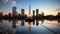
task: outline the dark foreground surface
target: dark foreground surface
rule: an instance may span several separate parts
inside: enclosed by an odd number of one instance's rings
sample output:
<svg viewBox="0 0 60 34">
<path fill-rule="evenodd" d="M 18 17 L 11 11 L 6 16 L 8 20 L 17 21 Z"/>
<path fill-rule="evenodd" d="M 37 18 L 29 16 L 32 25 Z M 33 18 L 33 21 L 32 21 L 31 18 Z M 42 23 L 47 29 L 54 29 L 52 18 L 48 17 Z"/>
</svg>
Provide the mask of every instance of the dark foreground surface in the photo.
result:
<svg viewBox="0 0 60 34">
<path fill-rule="evenodd" d="M 25 22 L 25 20 L 17 20 L 13 19 L 15 20 L 0 20 L 0 34 L 60 34 L 60 20 L 34 20 L 34 22 Z"/>
</svg>

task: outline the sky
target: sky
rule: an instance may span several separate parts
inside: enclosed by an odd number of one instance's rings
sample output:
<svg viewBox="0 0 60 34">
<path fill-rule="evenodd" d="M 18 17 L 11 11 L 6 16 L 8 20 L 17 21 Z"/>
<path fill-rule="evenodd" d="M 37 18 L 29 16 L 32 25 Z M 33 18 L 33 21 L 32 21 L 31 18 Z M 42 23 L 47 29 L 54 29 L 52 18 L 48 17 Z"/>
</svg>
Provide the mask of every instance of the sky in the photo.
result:
<svg viewBox="0 0 60 34">
<path fill-rule="evenodd" d="M 15 6 L 17 7 L 17 10 L 20 14 L 21 10 L 21 9 L 25 9 L 25 14 L 28 14 L 29 10 L 29 4 L 31 7 L 31 14 L 34 9 L 36 12 L 36 9 L 39 9 L 39 13 L 41 14 L 41 12 L 44 12 L 44 15 L 55 15 L 53 16 L 57 15 L 58 12 L 60 11 L 60 0 L 0 0 L 0 13 L 1 11 L 4 12 L 6 14 L 8 14 L 10 11 L 12 14 L 12 7 Z M 58 10 L 57 12 L 58 8 L 59 10 L 59 11 Z"/>
</svg>

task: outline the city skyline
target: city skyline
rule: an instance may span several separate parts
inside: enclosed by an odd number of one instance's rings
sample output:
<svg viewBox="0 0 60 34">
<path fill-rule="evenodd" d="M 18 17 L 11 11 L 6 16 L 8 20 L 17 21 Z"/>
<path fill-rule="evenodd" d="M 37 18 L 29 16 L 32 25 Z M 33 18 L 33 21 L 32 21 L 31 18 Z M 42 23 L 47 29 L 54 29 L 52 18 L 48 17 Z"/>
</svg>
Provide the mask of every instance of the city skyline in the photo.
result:
<svg viewBox="0 0 60 34">
<path fill-rule="evenodd" d="M 50 14 L 55 15 L 59 12 L 54 10 L 57 9 L 55 10 L 59 9 L 60 11 L 59 7 L 60 9 L 60 5 L 59 2 L 60 4 L 59 0 L 8 0 L 4 1 L 0 0 L 0 12 L 3 11 L 4 13 L 8 13 L 12 12 L 12 9 L 11 2 L 13 5 L 16 4 L 17 10 L 15 10 L 19 12 L 17 13 L 21 13 L 21 9 L 25 9 L 25 14 L 27 12 L 28 15 L 29 11 L 29 4 L 31 7 L 31 12 L 32 14 L 34 9 L 36 12 L 36 9 L 39 9 L 39 13 L 44 12 L 44 15 L 52 15 Z M 4 7 L 4 5 L 5 5 L 5 6 Z"/>
</svg>

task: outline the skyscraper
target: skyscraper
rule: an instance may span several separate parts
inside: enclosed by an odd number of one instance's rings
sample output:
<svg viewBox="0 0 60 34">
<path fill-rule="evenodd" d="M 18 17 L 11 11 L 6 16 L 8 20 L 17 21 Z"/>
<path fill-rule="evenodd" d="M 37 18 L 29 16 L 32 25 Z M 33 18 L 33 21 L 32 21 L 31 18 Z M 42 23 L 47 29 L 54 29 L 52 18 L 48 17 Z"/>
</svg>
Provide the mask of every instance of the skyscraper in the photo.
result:
<svg viewBox="0 0 60 34">
<path fill-rule="evenodd" d="M 29 4 L 29 13 L 27 17 L 30 18 L 32 18 L 31 12 L 31 8 Z"/>
<path fill-rule="evenodd" d="M 12 7 L 13 15 L 14 16 L 16 16 L 16 13 L 15 15 L 16 11 L 16 7 Z"/>
<path fill-rule="evenodd" d="M 8 16 L 11 17 L 11 13 L 9 13 Z"/>
<path fill-rule="evenodd" d="M 33 9 L 33 18 L 35 15 L 35 11 Z"/>
<path fill-rule="evenodd" d="M 3 16 L 3 12 L 0 12 L 0 16 Z"/>
<path fill-rule="evenodd" d="M 58 12 L 58 16 L 60 16 L 60 12 Z"/>
<path fill-rule="evenodd" d="M 29 14 L 31 14 L 31 6 L 29 4 Z"/>
<path fill-rule="evenodd" d="M 39 9 L 36 9 L 36 16 L 38 19 L 38 13 Z"/>
<path fill-rule="evenodd" d="M 42 16 L 44 16 L 44 13 L 42 11 Z"/>
<path fill-rule="evenodd" d="M 26 10 L 22 9 L 21 10 L 21 15 L 24 16 L 24 11 Z"/>
</svg>

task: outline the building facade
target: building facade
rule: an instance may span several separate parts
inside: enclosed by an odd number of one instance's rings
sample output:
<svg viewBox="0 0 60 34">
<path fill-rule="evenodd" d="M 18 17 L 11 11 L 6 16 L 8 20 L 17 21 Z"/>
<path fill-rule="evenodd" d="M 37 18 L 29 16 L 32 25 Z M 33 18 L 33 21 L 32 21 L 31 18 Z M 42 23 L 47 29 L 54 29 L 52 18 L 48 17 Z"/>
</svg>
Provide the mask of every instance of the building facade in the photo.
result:
<svg viewBox="0 0 60 34">
<path fill-rule="evenodd" d="M 38 13 L 39 9 L 36 9 L 36 16 L 38 16 Z"/>
<path fill-rule="evenodd" d="M 16 16 L 16 7 L 12 7 L 13 16 Z"/>
<path fill-rule="evenodd" d="M 22 9 L 21 10 L 21 15 L 24 16 L 24 11 L 26 10 Z"/>
<path fill-rule="evenodd" d="M 35 11 L 33 9 L 33 16 L 35 16 Z"/>
</svg>

